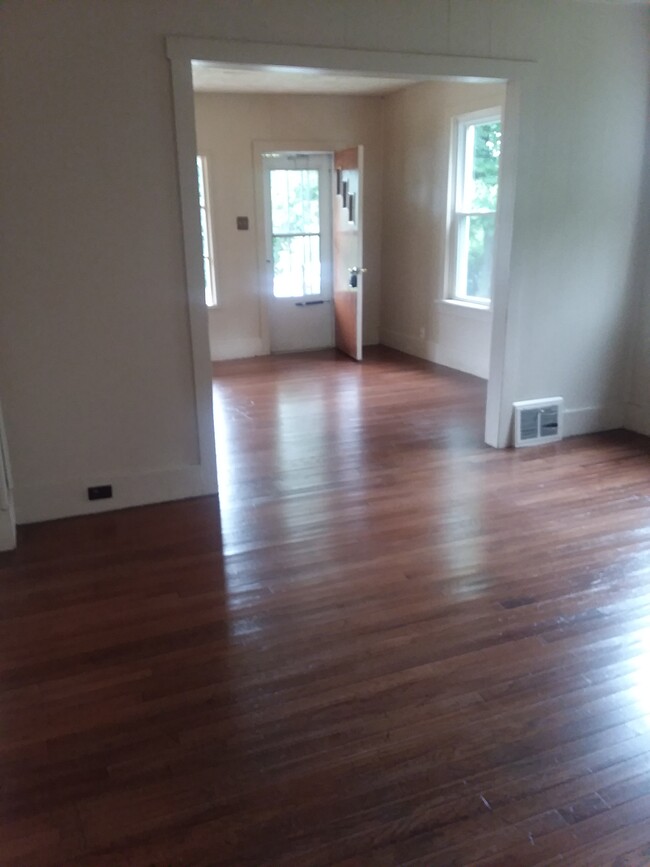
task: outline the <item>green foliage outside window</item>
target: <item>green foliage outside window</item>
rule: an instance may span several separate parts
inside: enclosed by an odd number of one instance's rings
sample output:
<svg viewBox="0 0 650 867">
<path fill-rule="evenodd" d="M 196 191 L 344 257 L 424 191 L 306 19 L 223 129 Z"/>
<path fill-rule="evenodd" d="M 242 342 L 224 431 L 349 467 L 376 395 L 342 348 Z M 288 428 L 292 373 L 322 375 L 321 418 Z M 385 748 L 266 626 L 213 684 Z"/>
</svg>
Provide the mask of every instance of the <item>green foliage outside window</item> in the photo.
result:
<svg viewBox="0 0 650 867">
<path fill-rule="evenodd" d="M 276 297 L 298 297 L 320 293 L 320 251 L 319 172 L 313 169 L 273 169 L 270 174 L 271 196 L 272 244 L 274 283 L 273 291 Z"/>
<path fill-rule="evenodd" d="M 497 211 L 499 160 L 501 149 L 501 123 L 487 123 L 474 125 L 474 144 L 472 158 L 472 186 L 469 204 L 472 211 Z M 473 297 L 489 297 L 491 290 L 492 253 L 494 236 L 495 218 L 494 214 L 475 215 L 469 218 L 469 242 L 467 272 L 467 295 Z"/>
</svg>

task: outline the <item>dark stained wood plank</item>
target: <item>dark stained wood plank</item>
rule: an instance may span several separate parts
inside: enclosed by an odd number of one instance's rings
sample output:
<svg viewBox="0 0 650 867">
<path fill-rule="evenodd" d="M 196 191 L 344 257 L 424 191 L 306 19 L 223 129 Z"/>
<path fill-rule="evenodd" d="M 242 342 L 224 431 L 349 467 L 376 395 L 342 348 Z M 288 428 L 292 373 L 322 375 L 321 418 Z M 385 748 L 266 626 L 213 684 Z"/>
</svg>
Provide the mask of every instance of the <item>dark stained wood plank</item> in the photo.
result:
<svg viewBox="0 0 650 867">
<path fill-rule="evenodd" d="M 206 498 L 20 528 L 20 548 L 0 558 L 0 862 L 4 867 L 288 865 L 598 864 L 644 863 L 650 839 L 650 709 L 647 680 L 650 658 L 650 451 L 647 439 L 622 432 L 579 438 L 539 449 L 497 452 L 482 445 L 485 385 L 478 380 L 383 349 L 371 349 L 361 366 L 331 352 L 215 364 L 215 390 L 220 499 Z"/>
</svg>

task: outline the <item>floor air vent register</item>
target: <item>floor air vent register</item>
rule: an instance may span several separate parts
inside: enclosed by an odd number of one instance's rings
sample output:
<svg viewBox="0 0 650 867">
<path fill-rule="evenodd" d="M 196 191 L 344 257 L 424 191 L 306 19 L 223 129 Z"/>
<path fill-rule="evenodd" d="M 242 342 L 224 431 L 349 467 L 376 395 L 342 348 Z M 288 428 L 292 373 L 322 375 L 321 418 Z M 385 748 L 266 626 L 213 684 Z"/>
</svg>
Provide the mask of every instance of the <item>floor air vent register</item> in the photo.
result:
<svg viewBox="0 0 650 867">
<path fill-rule="evenodd" d="M 541 400 L 521 401 L 514 403 L 515 419 L 515 447 L 538 445 L 560 441 L 563 435 L 563 415 L 564 403 L 562 398 L 556 397 Z"/>
</svg>

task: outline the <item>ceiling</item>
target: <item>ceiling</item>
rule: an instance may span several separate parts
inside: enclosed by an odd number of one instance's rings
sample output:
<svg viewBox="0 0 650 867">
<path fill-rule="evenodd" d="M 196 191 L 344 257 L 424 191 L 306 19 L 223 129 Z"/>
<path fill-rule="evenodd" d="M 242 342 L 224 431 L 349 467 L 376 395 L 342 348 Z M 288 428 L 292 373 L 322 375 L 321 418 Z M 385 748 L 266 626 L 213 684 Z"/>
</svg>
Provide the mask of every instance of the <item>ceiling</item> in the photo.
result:
<svg viewBox="0 0 650 867">
<path fill-rule="evenodd" d="M 400 89 L 417 82 L 418 78 L 379 77 L 368 75 L 323 72 L 316 70 L 293 69 L 285 67 L 276 70 L 262 69 L 252 69 L 217 66 L 201 62 L 193 62 L 193 88 L 197 92 L 262 93 L 289 94 L 341 94 L 354 95 L 383 94 Z"/>
</svg>

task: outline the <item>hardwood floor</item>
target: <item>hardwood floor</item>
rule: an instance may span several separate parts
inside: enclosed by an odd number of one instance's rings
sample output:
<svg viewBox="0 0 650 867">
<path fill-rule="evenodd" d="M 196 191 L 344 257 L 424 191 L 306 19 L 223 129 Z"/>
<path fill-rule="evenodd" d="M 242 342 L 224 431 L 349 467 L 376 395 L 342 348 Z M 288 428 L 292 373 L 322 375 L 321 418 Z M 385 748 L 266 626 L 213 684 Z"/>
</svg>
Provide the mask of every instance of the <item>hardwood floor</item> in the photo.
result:
<svg viewBox="0 0 650 867">
<path fill-rule="evenodd" d="M 538 449 L 495 451 L 482 445 L 483 383 L 387 350 L 374 350 L 361 366 L 329 353 L 219 364 L 215 384 L 222 517 L 214 497 L 21 528 L 17 553 L 0 556 L 0 864 L 4 867 L 195 867 L 199 865 L 346 865 L 641 865 L 650 863 L 650 455 L 648 440 L 621 432 L 578 438 Z"/>
</svg>

